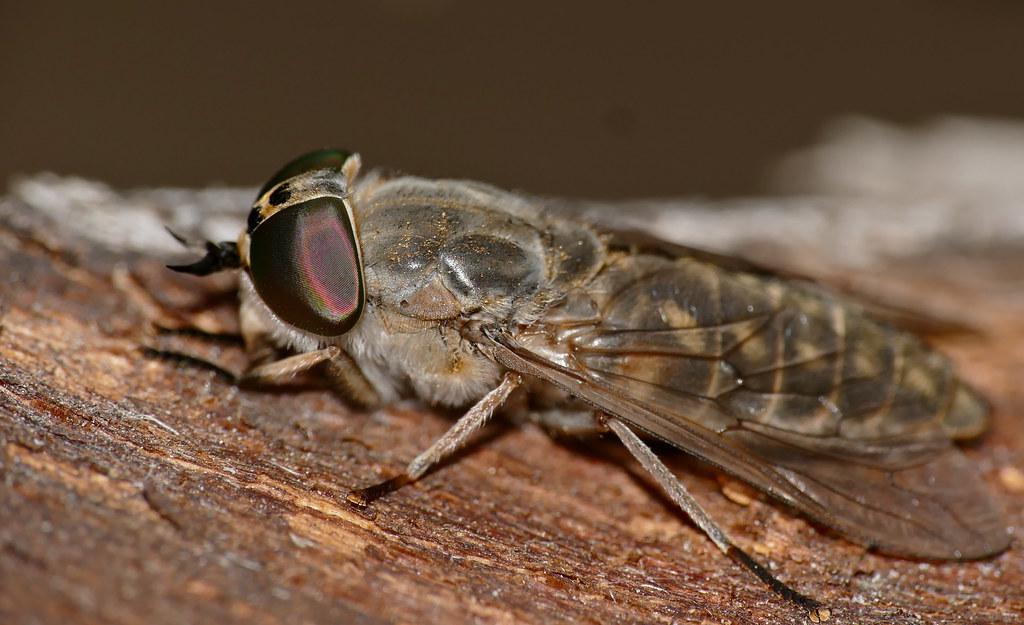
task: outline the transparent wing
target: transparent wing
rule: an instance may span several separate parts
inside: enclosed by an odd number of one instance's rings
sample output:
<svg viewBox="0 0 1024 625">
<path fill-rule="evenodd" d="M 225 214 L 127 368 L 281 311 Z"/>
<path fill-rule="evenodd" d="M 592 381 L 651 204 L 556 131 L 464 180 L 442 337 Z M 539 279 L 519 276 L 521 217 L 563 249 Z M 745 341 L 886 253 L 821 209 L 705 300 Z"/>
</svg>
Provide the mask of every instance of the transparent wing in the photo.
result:
<svg viewBox="0 0 1024 625">
<path fill-rule="evenodd" d="M 547 380 L 636 427 L 733 474 L 862 543 L 907 556 L 948 559 L 982 557 L 1002 550 L 1008 543 L 1005 526 L 978 473 L 950 440 L 978 434 L 986 425 L 987 406 L 957 379 L 948 362 L 911 336 L 879 324 L 818 290 L 766 276 L 731 271 L 703 260 L 625 254 L 615 260 L 585 292 L 574 293 L 539 323 L 523 329 L 492 333 L 495 358 L 507 366 Z"/>
<path fill-rule="evenodd" d="M 877 294 L 865 292 L 830 272 L 796 270 L 791 267 L 778 267 L 734 255 L 728 255 L 682 244 L 666 242 L 643 231 L 605 229 L 610 245 L 630 248 L 642 252 L 652 252 L 674 258 L 686 257 L 706 262 L 727 270 L 802 282 L 807 289 L 815 289 L 827 297 L 848 298 L 848 303 L 857 307 L 870 317 L 901 329 L 927 335 L 970 334 L 981 334 L 981 330 L 963 319 L 955 318 L 903 302 L 898 304 L 880 299 Z"/>
</svg>

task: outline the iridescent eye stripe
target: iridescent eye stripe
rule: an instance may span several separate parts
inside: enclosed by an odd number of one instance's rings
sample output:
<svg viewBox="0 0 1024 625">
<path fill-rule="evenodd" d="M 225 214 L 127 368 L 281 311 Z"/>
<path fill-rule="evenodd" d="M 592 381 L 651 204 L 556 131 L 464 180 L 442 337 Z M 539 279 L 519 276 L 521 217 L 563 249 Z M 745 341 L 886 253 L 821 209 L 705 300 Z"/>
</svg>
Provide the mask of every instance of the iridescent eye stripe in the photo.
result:
<svg viewBox="0 0 1024 625">
<path fill-rule="evenodd" d="M 358 285 L 357 266 L 358 260 L 351 236 L 340 222 L 337 215 L 320 210 L 310 214 L 299 224 L 298 247 L 295 251 L 298 257 L 298 269 L 304 283 L 308 285 L 307 292 L 313 305 L 325 316 L 336 322 L 343 320 L 358 308 L 360 298 Z M 329 266 L 339 262 L 341 267 Z"/>
</svg>

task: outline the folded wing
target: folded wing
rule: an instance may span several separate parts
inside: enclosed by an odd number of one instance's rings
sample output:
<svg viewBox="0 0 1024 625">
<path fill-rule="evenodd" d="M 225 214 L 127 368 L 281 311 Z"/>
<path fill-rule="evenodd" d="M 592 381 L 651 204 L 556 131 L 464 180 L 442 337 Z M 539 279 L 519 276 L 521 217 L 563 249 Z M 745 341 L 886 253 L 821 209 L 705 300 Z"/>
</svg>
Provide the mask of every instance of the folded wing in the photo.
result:
<svg viewBox="0 0 1024 625">
<path fill-rule="evenodd" d="M 859 310 L 811 286 L 725 268 L 701 259 L 625 254 L 613 260 L 584 293 L 573 294 L 543 322 L 526 329 L 492 332 L 494 357 L 507 366 L 547 380 L 636 427 L 733 474 L 859 542 L 904 556 L 945 559 L 984 557 L 1004 549 L 1009 544 L 1004 522 L 976 469 L 951 441 L 976 435 L 986 427 L 987 405 L 955 377 L 949 362 L 910 335 L 878 323 Z M 580 306 L 579 297 L 592 300 Z"/>
</svg>

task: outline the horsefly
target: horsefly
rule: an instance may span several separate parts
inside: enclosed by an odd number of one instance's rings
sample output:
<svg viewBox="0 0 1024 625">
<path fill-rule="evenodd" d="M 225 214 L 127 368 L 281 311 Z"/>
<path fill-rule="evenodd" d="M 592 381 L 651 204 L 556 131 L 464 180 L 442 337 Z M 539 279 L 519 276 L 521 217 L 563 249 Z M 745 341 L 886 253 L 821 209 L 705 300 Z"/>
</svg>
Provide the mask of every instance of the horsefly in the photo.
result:
<svg viewBox="0 0 1024 625">
<path fill-rule="evenodd" d="M 830 610 L 779 580 L 731 540 L 646 444 L 659 439 L 748 483 L 858 543 L 904 557 L 959 560 L 989 556 L 1008 547 L 1004 523 L 978 472 L 952 442 L 977 436 L 987 425 L 987 403 L 956 377 L 949 362 L 912 335 L 885 324 L 860 305 L 810 282 L 785 278 L 756 266 L 585 222 L 545 209 L 545 202 L 474 182 L 360 173 L 359 155 L 324 149 L 293 160 L 262 187 L 238 242 L 207 243 L 207 255 L 194 264 L 170 268 L 198 275 L 240 268 L 240 328 L 252 364 L 239 381 L 269 384 L 320 364 L 351 400 L 370 407 L 411 395 L 431 404 L 470 407 L 451 429 L 415 458 L 399 476 L 348 495 L 360 507 L 420 477 L 459 448 L 514 393 L 526 395 L 524 416 L 559 434 L 613 433 L 670 497 L 722 551 L 817 621 L 829 618 Z"/>
</svg>

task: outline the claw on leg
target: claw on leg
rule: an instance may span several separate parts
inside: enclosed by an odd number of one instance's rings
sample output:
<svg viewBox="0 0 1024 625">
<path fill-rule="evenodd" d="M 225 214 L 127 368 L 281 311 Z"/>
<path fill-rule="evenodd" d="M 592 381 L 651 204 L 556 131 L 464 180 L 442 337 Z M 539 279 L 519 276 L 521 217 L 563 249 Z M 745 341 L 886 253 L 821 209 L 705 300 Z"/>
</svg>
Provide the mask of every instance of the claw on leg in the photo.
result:
<svg viewBox="0 0 1024 625">
<path fill-rule="evenodd" d="M 420 478 L 430 469 L 462 447 L 466 442 L 491 416 L 495 410 L 505 402 L 514 389 L 522 383 L 521 375 L 509 371 L 500 384 L 489 392 L 472 407 L 443 435 L 428 448 L 411 461 L 403 473 L 386 481 L 361 489 L 351 491 L 346 498 L 349 502 L 360 507 L 365 507 L 374 501 Z"/>
<path fill-rule="evenodd" d="M 346 498 L 350 503 L 361 508 L 365 508 L 378 499 L 398 489 L 412 481 L 410 477 L 404 473 L 397 476 L 373 485 L 360 489 L 356 489 L 349 492 Z"/>
<path fill-rule="evenodd" d="M 656 455 L 625 423 L 614 418 L 607 418 L 607 424 L 634 457 L 649 473 L 668 495 L 712 541 L 724 553 L 751 572 L 776 593 L 785 599 L 804 609 L 812 622 L 819 623 L 830 619 L 831 611 L 818 602 L 800 593 L 779 580 L 768 570 L 735 544 Z"/>
</svg>

